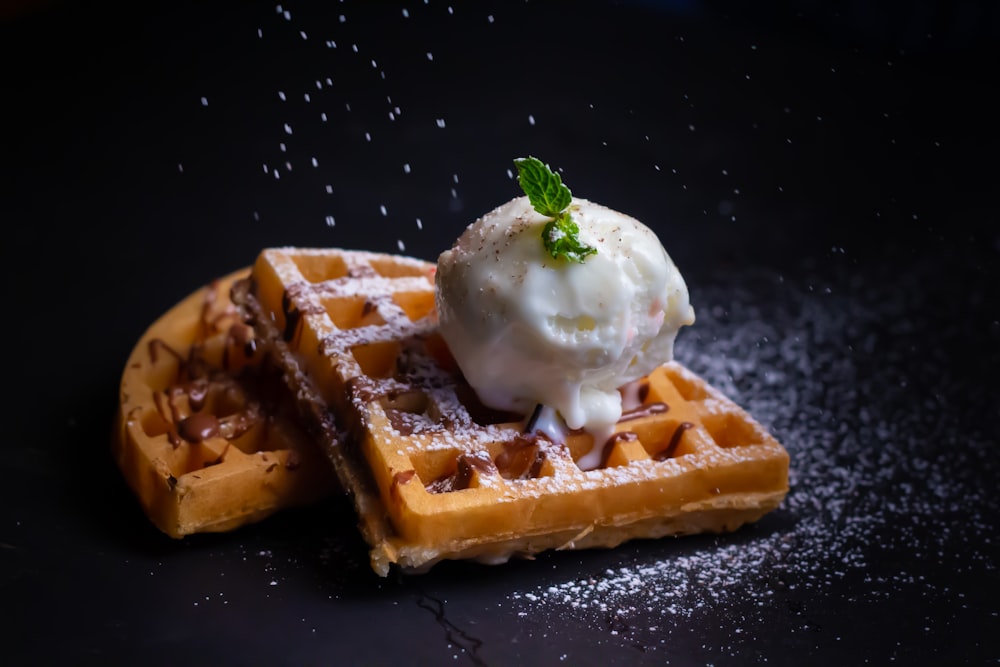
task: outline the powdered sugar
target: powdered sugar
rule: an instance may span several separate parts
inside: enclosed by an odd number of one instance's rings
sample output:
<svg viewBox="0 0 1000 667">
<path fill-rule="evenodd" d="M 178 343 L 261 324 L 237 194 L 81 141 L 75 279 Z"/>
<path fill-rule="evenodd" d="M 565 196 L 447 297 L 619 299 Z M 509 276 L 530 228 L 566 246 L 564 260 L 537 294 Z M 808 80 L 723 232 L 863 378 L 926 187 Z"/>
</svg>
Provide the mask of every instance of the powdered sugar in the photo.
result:
<svg viewBox="0 0 1000 667">
<path fill-rule="evenodd" d="M 843 586 L 869 598 L 887 598 L 902 588 L 918 588 L 925 597 L 956 595 L 952 589 L 935 587 L 926 573 L 935 567 L 995 571 L 998 500 L 985 480 L 996 473 L 989 428 L 958 421 L 944 409 L 960 379 L 941 343 L 964 340 L 960 325 L 948 323 L 949 313 L 917 310 L 891 280 L 865 282 L 842 266 L 818 293 L 810 282 L 791 284 L 772 274 L 757 273 L 741 286 L 692 282 L 692 301 L 698 310 L 698 323 L 678 339 L 677 358 L 744 407 L 775 434 L 791 454 L 791 490 L 782 507 L 758 525 L 716 538 L 689 538 L 636 553 L 622 550 L 622 564 L 580 578 L 579 573 L 539 588 L 511 592 L 509 602 L 524 613 L 552 620 L 575 617 L 587 623 L 603 624 L 642 646 L 654 648 L 684 620 L 716 623 L 736 609 L 793 605 L 808 593 Z M 899 349 L 897 331 L 939 331 L 940 339 Z M 997 419 L 987 397 L 965 394 L 960 399 L 982 405 L 985 421 Z M 919 400 L 908 383 L 931 381 Z M 731 628 L 737 636 L 755 624 L 751 618 Z M 894 554 L 901 554 L 897 567 L 885 566 Z"/>
</svg>

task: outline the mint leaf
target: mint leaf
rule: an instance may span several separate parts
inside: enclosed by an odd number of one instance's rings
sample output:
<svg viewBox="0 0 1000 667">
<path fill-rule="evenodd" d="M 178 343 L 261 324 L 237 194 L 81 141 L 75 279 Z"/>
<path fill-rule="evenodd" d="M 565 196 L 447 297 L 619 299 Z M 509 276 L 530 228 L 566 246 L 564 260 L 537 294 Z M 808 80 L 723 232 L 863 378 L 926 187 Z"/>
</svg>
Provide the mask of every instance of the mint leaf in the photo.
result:
<svg viewBox="0 0 1000 667">
<path fill-rule="evenodd" d="M 573 221 L 568 212 L 563 212 L 545 225 L 542 232 L 543 242 L 552 257 L 557 259 L 561 257 L 572 262 L 582 263 L 587 256 L 598 253 L 596 248 L 581 243 L 578 237 L 579 231 L 578 225 Z"/>
<path fill-rule="evenodd" d="M 542 215 L 553 218 L 543 227 L 542 240 L 547 250 L 553 258 L 582 263 L 586 257 L 597 252 L 596 248 L 581 243 L 579 239 L 579 228 L 567 210 L 573 200 L 569 188 L 563 184 L 560 176 L 539 160 L 533 157 L 514 159 L 518 172 L 518 182 L 535 210 Z"/>
<path fill-rule="evenodd" d="M 553 172 L 536 157 L 516 158 L 514 162 L 518 170 L 518 182 L 536 211 L 543 215 L 554 217 L 568 207 L 572 198 L 569 188 L 563 184 L 559 175 Z"/>
</svg>

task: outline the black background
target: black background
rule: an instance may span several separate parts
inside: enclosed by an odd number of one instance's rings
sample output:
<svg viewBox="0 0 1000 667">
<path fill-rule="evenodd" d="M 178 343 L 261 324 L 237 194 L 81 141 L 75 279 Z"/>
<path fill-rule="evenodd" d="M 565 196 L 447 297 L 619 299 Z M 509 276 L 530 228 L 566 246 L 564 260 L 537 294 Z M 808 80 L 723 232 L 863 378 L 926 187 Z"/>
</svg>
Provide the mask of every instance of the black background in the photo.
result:
<svg viewBox="0 0 1000 667">
<path fill-rule="evenodd" d="M 3 652 L 16 663 L 441 664 L 991 664 L 1000 659 L 997 494 L 1000 208 L 997 204 L 999 11 L 989 2 L 847 3 L 612 2 L 424 3 L 160 3 L 82 8 L 56 2 L 9 4 L 0 23 L 3 82 L 0 220 L 4 221 L 4 360 L 11 380 L 0 463 L 0 590 Z M 230 534 L 171 541 L 147 523 L 107 453 L 118 379 L 132 345 L 156 316 L 212 278 L 248 264 L 267 245 L 336 246 L 435 258 L 474 218 L 518 194 L 511 160 L 530 153 L 559 168 L 574 194 L 630 213 L 655 229 L 688 281 L 699 320 L 678 338 L 678 357 L 754 412 L 792 454 L 792 491 L 783 508 L 735 535 L 631 544 L 612 551 L 552 554 L 495 568 L 449 562 L 422 577 L 377 579 L 368 569 L 349 503 L 338 497 Z M 676 591 L 654 581 L 675 561 L 693 578 Z M 573 606 L 574 581 L 589 582 L 592 606 Z M 613 573 L 646 572 L 629 593 Z"/>
</svg>

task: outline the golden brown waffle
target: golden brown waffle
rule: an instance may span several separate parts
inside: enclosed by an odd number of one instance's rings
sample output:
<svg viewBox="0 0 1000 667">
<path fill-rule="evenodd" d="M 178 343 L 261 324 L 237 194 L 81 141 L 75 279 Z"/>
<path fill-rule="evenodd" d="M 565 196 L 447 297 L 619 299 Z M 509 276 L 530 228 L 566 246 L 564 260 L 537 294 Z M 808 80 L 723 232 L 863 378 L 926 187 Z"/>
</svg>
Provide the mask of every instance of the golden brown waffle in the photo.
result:
<svg viewBox="0 0 1000 667">
<path fill-rule="evenodd" d="M 300 427 L 294 404 L 278 370 L 255 341 L 253 331 L 243 323 L 228 296 L 232 283 L 250 272 L 247 268 L 205 286 L 169 310 L 144 333 L 128 359 L 120 384 L 120 399 L 112 450 L 123 475 L 152 522 L 165 533 L 176 539 L 192 533 L 225 531 L 261 519 L 282 508 L 312 502 L 338 488 L 328 460 Z"/>
<path fill-rule="evenodd" d="M 492 563 L 553 548 L 610 547 L 633 538 L 732 530 L 778 506 L 788 490 L 788 456 L 782 446 L 745 412 L 680 364 L 668 363 L 630 389 L 641 399 L 641 406 L 624 414 L 598 468 L 584 471 L 574 462 L 592 449 L 592 439 L 583 432 L 570 434 L 567 444 L 555 444 L 541 435 L 523 433 L 523 418 L 484 409 L 462 379 L 436 330 L 432 264 L 409 258 L 353 251 L 280 248 L 262 251 L 249 280 L 236 286 L 234 296 L 261 337 L 270 341 L 292 387 L 328 451 L 341 480 L 355 498 L 374 570 L 384 576 L 394 562 L 407 571 L 420 571 L 442 559 L 472 558 Z"/>
</svg>

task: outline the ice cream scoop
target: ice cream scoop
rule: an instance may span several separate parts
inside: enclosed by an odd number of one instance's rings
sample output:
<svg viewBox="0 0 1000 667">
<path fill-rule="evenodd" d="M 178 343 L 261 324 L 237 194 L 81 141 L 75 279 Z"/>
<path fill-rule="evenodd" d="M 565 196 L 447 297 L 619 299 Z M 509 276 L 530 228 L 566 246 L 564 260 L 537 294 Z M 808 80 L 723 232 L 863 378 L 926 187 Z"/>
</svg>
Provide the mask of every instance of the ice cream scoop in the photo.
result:
<svg viewBox="0 0 1000 667">
<path fill-rule="evenodd" d="M 440 254 L 436 276 L 437 303 L 440 330 L 462 372 L 484 405 L 529 414 L 538 403 L 556 409 L 570 429 L 584 428 L 594 436 L 596 457 L 623 412 L 620 388 L 673 358 L 674 341 L 680 326 L 693 324 L 694 316 L 685 282 L 656 235 L 638 220 L 587 200 L 573 198 L 568 210 L 579 229 L 579 240 L 597 251 L 578 263 L 551 256 L 542 241 L 542 231 L 550 218 L 537 212 L 528 197 L 519 197 L 499 207 L 472 223 L 450 249 Z M 594 467 L 594 461 L 578 461 L 582 467 Z"/>
</svg>

